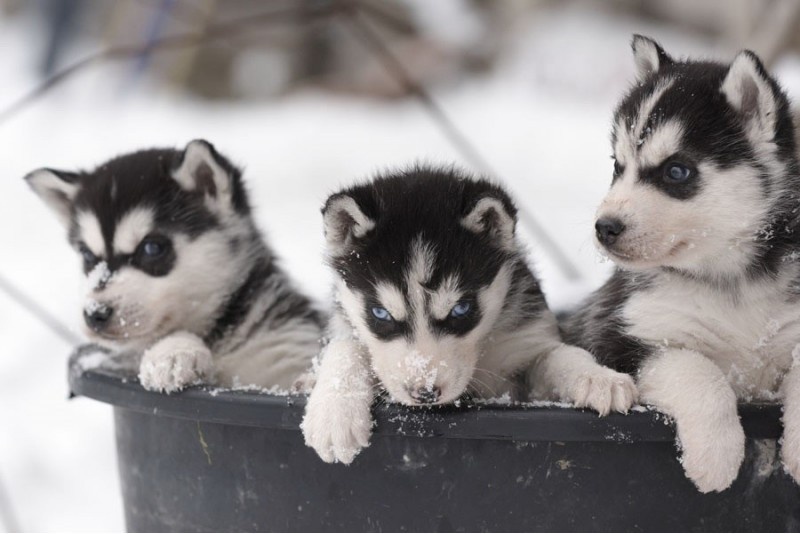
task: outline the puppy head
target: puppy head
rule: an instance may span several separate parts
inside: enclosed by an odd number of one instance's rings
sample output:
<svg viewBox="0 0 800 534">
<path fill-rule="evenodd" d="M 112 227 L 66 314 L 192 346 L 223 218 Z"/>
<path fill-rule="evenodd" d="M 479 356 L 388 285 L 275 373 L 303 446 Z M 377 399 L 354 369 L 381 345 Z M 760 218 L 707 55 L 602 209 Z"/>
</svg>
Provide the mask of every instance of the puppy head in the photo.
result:
<svg viewBox="0 0 800 534">
<path fill-rule="evenodd" d="M 499 188 L 485 181 L 471 180 L 451 171 L 415 168 L 408 172 L 389 175 L 330 196 L 323 210 L 329 260 L 336 273 L 338 303 L 362 343 L 368 348 L 375 373 L 395 400 L 410 405 L 449 403 L 467 391 L 510 287 L 512 260 L 516 258 L 515 233 L 516 211 L 508 196 Z"/>
<path fill-rule="evenodd" d="M 618 264 L 631 269 L 674 268 L 697 273 L 721 275 L 740 272 L 758 255 L 777 209 L 781 211 L 788 191 L 784 181 L 788 169 L 796 167 L 794 133 L 786 97 L 752 51 L 741 52 L 731 64 L 675 60 L 650 38 L 634 36 L 633 47 L 638 81 L 616 109 L 612 134 L 614 169 L 611 189 L 597 211 L 596 236 L 598 246 Z"/>
<path fill-rule="evenodd" d="M 89 172 L 75 173 L 43 168 L 25 176 L 32 188 L 56 214 L 67 229 L 70 242 L 80 256 L 87 279 L 87 293 L 83 312 L 86 334 L 93 340 L 119 346 L 144 346 L 171 331 L 180 329 L 198 332 L 206 326 L 210 315 L 226 296 L 235 277 L 236 242 L 245 238 L 249 208 L 238 170 L 204 141 L 193 141 L 183 150 L 146 150 L 118 157 Z"/>
</svg>

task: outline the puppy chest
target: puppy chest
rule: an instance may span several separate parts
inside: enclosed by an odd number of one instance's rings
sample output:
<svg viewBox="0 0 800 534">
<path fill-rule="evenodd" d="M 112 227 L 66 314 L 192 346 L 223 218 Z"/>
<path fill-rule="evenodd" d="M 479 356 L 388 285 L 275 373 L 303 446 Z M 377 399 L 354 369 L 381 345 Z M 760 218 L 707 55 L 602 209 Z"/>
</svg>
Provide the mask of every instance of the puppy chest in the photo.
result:
<svg viewBox="0 0 800 534">
<path fill-rule="evenodd" d="M 630 299 L 622 312 L 629 325 L 629 333 L 657 347 L 685 348 L 698 351 L 716 362 L 728 376 L 731 383 L 742 396 L 763 396 L 762 392 L 776 390 L 783 374 L 790 366 L 793 348 L 800 342 L 800 307 L 787 302 L 780 296 L 763 295 L 734 302 L 728 298 L 709 291 L 699 291 L 695 288 L 655 288 L 636 295 Z"/>
</svg>

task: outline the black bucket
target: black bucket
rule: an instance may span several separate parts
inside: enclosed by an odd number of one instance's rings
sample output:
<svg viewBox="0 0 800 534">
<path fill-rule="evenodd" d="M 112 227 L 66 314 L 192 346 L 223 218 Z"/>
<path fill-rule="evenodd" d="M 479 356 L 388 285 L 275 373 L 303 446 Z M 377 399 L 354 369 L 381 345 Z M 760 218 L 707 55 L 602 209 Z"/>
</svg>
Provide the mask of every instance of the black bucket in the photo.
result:
<svg viewBox="0 0 800 534">
<path fill-rule="evenodd" d="M 558 407 L 483 406 L 417 410 L 391 405 L 375 409 L 376 428 L 371 443 L 350 466 L 325 464 L 304 443 L 300 428 L 305 398 L 194 388 L 172 396 L 149 392 L 119 372 L 100 369 L 87 370 L 76 356 L 71 359 L 69 376 L 71 392 L 114 405 L 119 469 L 128 530 L 135 531 L 785 531 L 800 530 L 800 487 L 782 470 L 777 445 L 782 429 L 778 405 L 742 405 L 740 411 L 747 438 L 747 458 L 733 486 L 722 493 L 702 495 L 685 476 L 678 459 L 673 426 L 664 417 L 650 410 L 601 418 L 592 412 Z"/>
</svg>

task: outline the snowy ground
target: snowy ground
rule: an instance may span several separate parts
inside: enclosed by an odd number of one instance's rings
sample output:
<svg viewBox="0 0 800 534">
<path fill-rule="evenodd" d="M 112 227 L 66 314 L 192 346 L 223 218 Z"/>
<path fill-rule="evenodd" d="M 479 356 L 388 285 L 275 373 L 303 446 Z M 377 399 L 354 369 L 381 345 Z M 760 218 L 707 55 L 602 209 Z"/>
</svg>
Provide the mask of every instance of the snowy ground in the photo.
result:
<svg viewBox="0 0 800 534">
<path fill-rule="evenodd" d="M 244 165 L 260 222 L 290 271 L 315 298 L 325 298 L 329 277 L 320 260 L 322 245 L 319 209 L 328 192 L 377 170 L 414 161 L 464 162 L 417 104 L 379 102 L 308 93 L 266 103 L 211 105 L 143 83 L 122 92 L 119 67 L 102 67 L 86 72 L 0 127 L 4 179 L 0 183 L 0 271 L 76 330 L 80 317 L 78 260 L 65 243 L 64 231 L 22 182 L 24 173 L 41 166 L 70 169 L 90 167 L 115 154 L 152 145 L 181 146 L 194 137 L 207 138 L 232 159 Z M 607 276 L 609 266 L 600 261 L 591 244 L 592 213 L 610 182 L 609 118 L 615 101 L 633 76 L 628 44 L 632 31 L 653 34 L 675 53 L 729 54 L 690 34 L 568 7 L 532 23 L 516 50 L 492 75 L 437 92 L 436 97 L 526 207 L 555 236 L 582 272 L 582 282 L 567 283 L 533 241 L 530 246 L 550 301 L 560 308 L 574 303 Z M 5 431 L 0 432 L 0 476 L 24 530 L 123 530 L 110 408 L 86 399 L 67 401 L 65 365 L 70 348 L 0 292 L 0 338 L 6 348 L 0 362 L 0 413 Z M 31 68 L 37 47 L 31 45 L 32 27 L 0 21 L 0 109 L 36 83 Z M 800 58 L 784 58 L 778 72 L 795 98 L 800 98 Z"/>
</svg>

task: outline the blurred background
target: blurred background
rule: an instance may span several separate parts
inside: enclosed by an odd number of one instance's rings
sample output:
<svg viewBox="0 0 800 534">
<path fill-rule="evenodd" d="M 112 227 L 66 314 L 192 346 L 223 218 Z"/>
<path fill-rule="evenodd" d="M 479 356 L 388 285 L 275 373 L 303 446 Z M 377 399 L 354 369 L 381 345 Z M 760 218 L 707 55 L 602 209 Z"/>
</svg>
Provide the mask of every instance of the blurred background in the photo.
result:
<svg viewBox="0 0 800 534">
<path fill-rule="evenodd" d="M 324 302 L 330 277 L 321 262 L 322 236 L 319 208 L 330 191 L 380 170 L 419 161 L 458 164 L 500 180 L 512 190 L 524 212 L 520 227 L 553 308 L 567 309 L 603 282 L 611 267 L 594 252 L 591 239 L 593 212 L 610 183 L 612 166 L 608 138 L 612 108 L 634 78 L 629 45 L 632 32 L 656 37 L 669 53 L 731 60 L 737 50 L 748 47 L 760 54 L 796 102 L 800 95 L 800 0 L 632 0 L 588 1 L 506 0 L 259 0 L 0 0 L 0 337 L 4 348 L 0 353 L 0 525 L 7 530 L 122 530 L 124 526 L 116 471 L 111 408 L 85 399 L 67 400 L 66 359 L 79 333 L 82 284 L 78 259 L 66 244 L 64 229 L 26 187 L 21 177 L 35 168 L 88 169 L 117 154 L 149 146 L 183 147 L 190 139 L 203 137 L 244 168 L 260 223 L 287 268 L 309 294 Z M 46 313 L 62 326 L 47 323 Z"/>
</svg>

